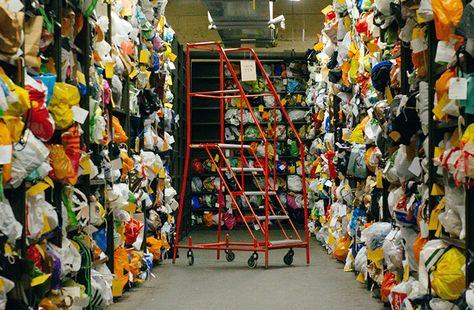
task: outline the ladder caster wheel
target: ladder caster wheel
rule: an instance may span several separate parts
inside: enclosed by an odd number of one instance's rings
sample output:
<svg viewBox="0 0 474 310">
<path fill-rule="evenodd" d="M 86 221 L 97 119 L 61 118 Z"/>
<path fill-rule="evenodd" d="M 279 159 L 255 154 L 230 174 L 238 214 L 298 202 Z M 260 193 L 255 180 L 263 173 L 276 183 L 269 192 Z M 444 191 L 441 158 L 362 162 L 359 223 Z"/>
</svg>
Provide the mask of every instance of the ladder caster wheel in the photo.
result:
<svg viewBox="0 0 474 310">
<path fill-rule="evenodd" d="M 191 267 L 194 263 L 194 256 L 192 251 L 190 249 L 187 253 L 188 263 Z"/>
<path fill-rule="evenodd" d="M 226 251 L 226 259 L 229 263 L 230 262 L 234 261 L 235 257 L 235 253 L 233 251 L 229 250 L 230 251 Z"/>
<path fill-rule="evenodd" d="M 248 260 L 248 267 L 251 269 L 255 269 L 257 265 L 257 258 L 256 260 L 253 254 Z"/>
<path fill-rule="evenodd" d="M 285 255 L 283 259 L 284 263 L 289 266 L 292 265 L 293 262 L 294 252 L 291 248 L 286 255 L 285 253 Z"/>
</svg>

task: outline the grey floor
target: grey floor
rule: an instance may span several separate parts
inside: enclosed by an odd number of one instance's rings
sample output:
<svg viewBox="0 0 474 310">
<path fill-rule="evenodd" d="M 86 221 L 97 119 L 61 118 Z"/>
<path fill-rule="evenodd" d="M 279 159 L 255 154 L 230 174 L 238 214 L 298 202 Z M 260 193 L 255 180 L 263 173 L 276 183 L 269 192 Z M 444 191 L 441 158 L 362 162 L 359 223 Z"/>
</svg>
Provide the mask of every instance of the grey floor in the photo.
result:
<svg viewBox="0 0 474 310">
<path fill-rule="evenodd" d="M 185 251 L 181 249 L 181 257 L 174 266 L 169 259 L 153 270 L 156 278 L 143 283 L 127 292 L 110 309 L 115 310 L 140 308 L 140 310 L 153 309 L 201 309 L 205 310 L 222 309 L 300 309 L 334 310 L 351 309 L 383 309 L 382 304 L 376 299 L 372 298 L 370 292 L 366 290 L 364 285 L 358 283 L 353 273 L 343 272 L 343 265 L 325 253 L 317 241 L 311 241 L 311 263 L 308 267 L 305 263 L 304 249 L 296 249 L 293 266 L 289 267 L 285 266 L 282 260 L 285 250 L 270 251 L 270 266 L 268 270 L 264 270 L 262 254 L 257 269 L 251 270 L 247 267 L 248 252 L 237 252 L 235 260 L 230 263 L 223 259 L 217 261 L 215 251 L 194 251 L 195 261 L 194 266 L 188 266 Z M 194 232 L 193 241 L 208 242 L 215 239 L 215 232 Z M 233 231 L 231 236 L 233 240 L 243 240 L 249 233 L 245 231 Z"/>
</svg>

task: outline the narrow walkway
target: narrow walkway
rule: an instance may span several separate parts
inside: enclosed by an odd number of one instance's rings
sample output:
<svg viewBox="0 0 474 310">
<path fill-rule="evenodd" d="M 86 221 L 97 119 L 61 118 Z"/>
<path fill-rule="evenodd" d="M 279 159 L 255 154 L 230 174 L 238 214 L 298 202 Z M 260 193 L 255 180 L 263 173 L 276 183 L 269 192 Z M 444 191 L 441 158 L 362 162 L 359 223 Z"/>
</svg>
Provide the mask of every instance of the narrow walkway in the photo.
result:
<svg viewBox="0 0 474 310">
<path fill-rule="evenodd" d="M 306 267 L 304 250 L 296 248 L 293 267 L 285 266 L 282 259 L 286 252 L 282 250 L 270 251 L 270 267 L 266 271 L 263 266 L 263 257 L 259 258 L 257 269 L 251 270 L 247 268 L 247 260 L 250 254 L 237 251 L 235 260 L 230 263 L 223 258 L 217 262 L 215 251 L 194 251 L 195 261 L 194 266 L 188 266 L 185 250 L 181 250 L 181 257 L 174 266 L 169 259 L 153 270 L 156 277 L 127 292 L 110 309 L 114 310 L 137 309 L 143 310 L 154 309 L 196 309 L 200 310 L 229 309 L 270 309 L 274 310 L 303 309 L 329 310 L 342 309 L 382 310 L 383 306 L 379 301 L 371 297 L 369 291 L 355 280 L 354 273 L 343 272 L 343 265 L 325 253 L 317 242 L 311 240 L 311 265 Z M 215 241 L 215 232 L 194 232 L 193 241 L 210 242 Z M 232 239 L 240 239 L 247 235 L 246 231 L 233 231 Z"/>
</svg>

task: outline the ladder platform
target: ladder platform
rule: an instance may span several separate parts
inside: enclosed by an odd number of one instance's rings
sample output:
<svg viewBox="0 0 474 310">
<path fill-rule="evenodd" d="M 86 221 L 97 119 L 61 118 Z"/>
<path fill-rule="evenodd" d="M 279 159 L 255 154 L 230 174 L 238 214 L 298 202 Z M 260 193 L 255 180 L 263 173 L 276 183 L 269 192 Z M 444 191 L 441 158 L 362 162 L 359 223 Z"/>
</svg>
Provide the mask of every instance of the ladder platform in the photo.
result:
<svg viewBox="0 0 474 310">
<path fill-rule="evenodd" d="M 304 242 L 302 240 L 294 239 L 282 239 L 284 240 L 280 240 L 270 241 L 271 246 L 272 245 L 278 245 L 295 244 L 300 244 Z"/>
<path fill-rule="evenodd" d="M 265 195 L 265 191 L 245 191 L 243 192 L 232 192 L 232 195 L 238 196 L 243 194 L 247 196 L 256 196 Z M 268 194 L 270 196 L 275 196 L 276 194 L 276 192 L 274 191 L 269 191 Z"/>
<path fill-rule="evenodd" d="M 231 167 L 231 170 L 235 172 L 243 171 L 244 172 L 262 172 L 265 170 L 262 168 L 248 168 L 250 167 L 243 168 L 235 167 Z M 227 168 L 222 168 L 221 171 L 226 172 L 230 170 Z"/>
</svg>

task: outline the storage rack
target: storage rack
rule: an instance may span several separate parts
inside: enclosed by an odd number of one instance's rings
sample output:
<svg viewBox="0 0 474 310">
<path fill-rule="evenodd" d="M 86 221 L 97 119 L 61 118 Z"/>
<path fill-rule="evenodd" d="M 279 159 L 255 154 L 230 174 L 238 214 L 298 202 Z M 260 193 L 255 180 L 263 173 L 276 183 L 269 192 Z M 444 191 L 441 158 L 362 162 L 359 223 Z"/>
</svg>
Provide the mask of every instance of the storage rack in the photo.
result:
<svg viewBox="0 0 474 310">
<path fill-rule="evenodd" d="M 216 100 L 207 102 L 205 98 L 193 98 L 192 113 L 190 117 L 192 118 L 192 130 L 193 134 L 191 143 L 207 143 L 218 142 L 220 138 L 219 133 L 219 104 Z M 219 87 L 219 64 L 214 53 L 210 53 L 202 51 L 196 51 L 191 54 L 192 63 L 191 68 L 191 74 L 192 78 L 191 89 L 194 91 L 204 91 L 217 88 Z M 262 62 L 269 65 L 282 64 L 286 66 L 287 70 L 290 63 L 295 62 L 302 64 L 306 64 L 305 54 L 292 51 L 279 52 L 257 53 Z M 213 206 L 203 206 L 194 210 L 191 206 L 183 211 L 185 212 L 183 218 L 188 219 L 188 223 L 183 223 L 185 232 L 191 229 L 193 216 L 200 216 L 205 212 L 215 212 L 218 210 Z M 211 192 L 203 189 L 193 194 L 189 187 L 187 193 L 192 193 L 184 199 L 190 202 L 193 195 L 201 196 L 204 195 L 218 195 L 218 192 Z M 218 177 L 217 172 L 207 172 L 203 174 L 197 174 L 191 170 L 191 177 L 200 177 L 202 181 L 207 177 Z M 238 61 L 249 56 L 242 53 L 233 53 L 228 55 L 231 61 L 239 65 Z M 287 106 L 286 110 L 299 109 L 310 113 L 310 107 L 299 104 L 294 106 Z M 291 93 L 292 96 L 301 96 L 302 102 L 305 100 L 305 90 L 301 90 Z M 305 120 L 292 122 L 298 128 L 309 123 Z M 292 157 L 287 155 L 283 155 L 278 158 L 298 161 L 298 157 Z M 277 177 L 281 177 L 285 178 L 293 173 L 283 172 L 277 172 Z M 208 156 L 195 152 L 193 156 L 203 160 Z M 283 89 L 279 93 L 282 98 L 289 93 Z M 303 142 L 309 147 L 311 140 L 302 138 Z M 276 80 L 281 78 L 270 73 L 270 78 Z M 238 143 L 238 140 L 226 140 L 227 143 Z M 201 229 L 201 225 L 194 225 L 193 229 Z M 307 76 L 305 76 L 302 85 L 304 87 L 307 80 Z M 259 142 L 260 139 L 251 140 L 246 138 L 245 141 L 250 141 Z M 265 122 L 261 122 L 260 125 L 265 125 Z M 280 189 L 279 193 L 286 191 Z M 283 120 L 282 125 L 287 124 Z M 226 109 L 231 109 L 234 107 L 228 107 Z M 226 126 L 230 125 L 226 122 Z M 303 224 L 300 220 L 299 224 Z M 190 188 L 190 181 L 188 185 Z"/>
<path fill-rule="evenodd" d="M 34 240 L 27 240 L 26 233 L 27 212 L 26 207 L 26 192 L 31 184 L 23 181 L 20 186 L 14 189 L 7 185 L 4 189 L 5 195 L 9 200 L 16 219 L 24 226 L 21 238 L 17 240 L 16 247 L 20 256 L 25 258 L 27 246 L 39 243 L 45 240 L 60 247 L 62 238 L 62 190 L 64 185 L 54 180 L 54 188 L 46 189 L 46 200 L 52 204 L 58 215 L 58 227 Z M 181 166 L 182 157 L 181 153 L 185 146 L 184 129 L 184 112 L 186 87 L 184 81 L 185 77 L 184 54 L 182 47 L 175 36 L 171 49 L 176 52 L 176 69 L 173 73 L 173 91 L 175 100 L 172 108 L 175 113 L 182 116 L 174 135 L 176 143 L 172 151 L 165 155 L 170 157 L 167 166 L 175 186 L 179 187 L 182 170 Z M 91 23 L 93 17 L 84 17 L 83 26 L 75 41 L 75 54 L 80 62 L 87 90 L 85 95 L 81 95 L 80 102 L 80 107 L 89 111 L 91 88 L 90 84 L 91 78 L 89 69 L 91 64 L 92 39 L 94 35 L 94 27 Z M 64 39 L 61 34 L 61 17 L 65 9 L 81 10 L 68 0 L 53 0 L 48 4 L 54 24 L 54 44 L 49 49 L 54 62 L 54 66 L 56 73 L 56 82 L 61 82 L 62 47 Z M 132 116 L 129 108 L 130 80 L 128 76 L 122 79 L 123 85 L 122 100 L 119 107 L 113 108 L 111 104 L 105 107 L 110 117 L 115 116 L 119 118 L 126 135 L 130 137 Z M 14 66 L 0 60 L 0 65 L 18 86 L 25 87 L 25 75 L 28 69 L 25 63 L 24 55 L 21 55 Z M 84 193 L 86 197 L 90 197 L 93 189 L 100 188 L 103 193 L 108 182 L 101 179 L 90 180 L 89 175 L 82 175 L 74 185 Z M 113 217 L 110 212 L 106 217 L 107 227 L 107 250 L 105 254 L 109 257 L 107 264 L 112 273 L 114 272 L 114 222 Z M 83 132 L 81 136 L 81 149 L 87 153 L 99 150 L 102 146 L 90 142 L 89 117 L 87 117 L 81 128 Z M 112 4 L 107 1 L 107 9 L 109 25 L 105 38 L 108 43 L 112 45 Z M 90 284 L 90 268 L 100 262 L 96 261 L 86 266 L 84 261 L 80 278 Z M 25 15 L 22 28 L 35 9 L 31 6 L 31 1 L 24 1 L 25 6 L 22 11 Z M 54 143 L 61 144 L 61 130 L 56 130 L 54 136 L 48 143 Z M 67 228 L 67 237 L 71 238 L 78 233 L 77 227 Z M 145 207 L 141 205 L 141 210 L 145 216 L 144 218 L 145 232 L 147 228 L 147 215 Z M 146 234 L 142 244 L 142 249 L 146 249 Z M 130 139 L 126 142 L 130 152 Z M 4 167 L 0 166 L 0 174 Z M 111 127 L 112 118 L 109 123 Z M 24 51 L 24 41 L 22 47 Z"/>
<path fill-rule="evenodd" d="M 428 158 L 428 180 L 426 183 L 431 194 L 434 185 L 442 186 L 452 183 L 446 172 L 441 177 L 436 173 L 437 169 L 433 161 L 435 148 L 445 133 L 451 132 L 458 128 L 458 120 L 452 117 L 447 121 L 438 121 L 434 120 L 434 116 L 433 109 L 435 105 L 435 83 L 442 73 L 447 69 L 447 65 L 442 66 L 435 63 L 438 42 L 436 38 L 435 26 L 433 21 L 422 24 L 427 30 L 428 61 L 427 68 L 427 77 L 421 80 L 428 82 L 429 91 L 428 98 L 428 132 L 427 136 L 429 143 L 429 147 L 425 156 Z M 474 249 L 474 212 L 471 207 L 474 202 L 474 191 L 473 186 L 468 185 L 464 185 L 465 191 L 465 226 L 466 234 L 465 241 L 450 237 L 443 233 L 439 238 L 450 245 L 462 249 L 466 255 L 466 289 L 474 280 L 474 261 L 473 257 Z M 405 95 L 410 94 L 410 89 L 407 72 L 411 72 L 413 68 L 412 58 L 410 46 L 402 42 L 400 54 L 401 60 L 401 69 L 400 94 Z M 331 132 L 335 133 L 336 141 L 341 142 L 341 136 L 340 132 L 344 126 L 343 120 L 338 117 L 340 100 L 335 96 L 333 99 L 332 113 L 333 117 L 332 121 Z M 379 218 L 374 218 L 371 220 L 391 222 L 389 211 L 387 201 L 389 182 L 384 180 L 382 189 L 383 195 L 382 206 L 380 206 L 383 210 L 383 216 Z M 435 196 L 430 194 L 428 198 L 425 218 L 429 218 L 439 199 Z M 474 63 L 471 56 L 466 56 L 466 66 L 462 73 L 469 74 L 474 71 Z M 466 114 L 461 115 L 464 119 L 463 129 L 473 123 L 474 119 L 474 115 Z M 398 23 L 401 29 L 405 23 L 405 21 L 399 19 Z M 430 232 L 429 239 L 438 239 L 434 236 L 434 232 Z M 368 283 L 368 289 L 371 285 L 371 280 L 369 276 Z M 471 1 L 463 1 L 466 6 Z M 382 41 L 384 32 L 383 30 L 380 38 Z M 411 274 L 417 273 L 411 271 Z M 404 5 L 399 3 L 398 6 Z M 338 184 L 337 178 L 335 183 Z M 350 183 L 352 188 L 353 182 Z"/>
</svg>

